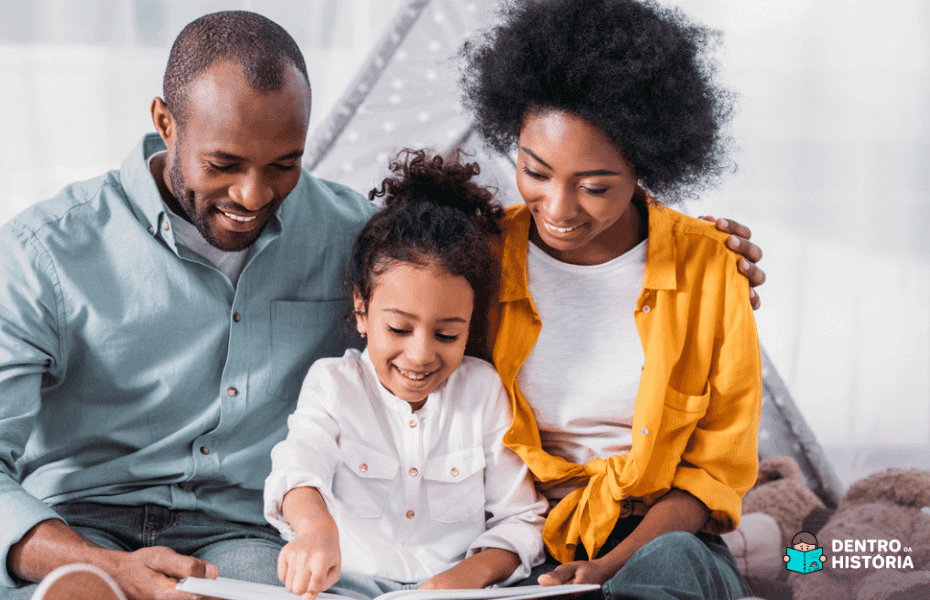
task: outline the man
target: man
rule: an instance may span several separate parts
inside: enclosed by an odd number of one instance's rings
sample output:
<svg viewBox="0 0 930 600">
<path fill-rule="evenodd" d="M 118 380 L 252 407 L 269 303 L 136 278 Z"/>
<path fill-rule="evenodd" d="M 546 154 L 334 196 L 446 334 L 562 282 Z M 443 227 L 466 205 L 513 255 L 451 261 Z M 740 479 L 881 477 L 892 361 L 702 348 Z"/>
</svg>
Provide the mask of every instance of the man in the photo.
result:
<svg viewBox="0 0 930 600">
<path fill-rule="evenodd" d="M 58 196 L 23 213 L 0 230 L 0 490 L 0 549 L 6 563 L 0 597 L 29 597 L 36 582 L 60 564 L 85 562 L 106 570 L 131 598 L 189 598 L 173 589 L 179 577 L 224 575 L 275 584 L 279 536 L 261 517 L 262 484 L 270 469 L 270 450 L 284 435 L 303 375 L 317 357 L 341 355 L 345 348 L 341 276 L 352 238 L 375 207 L 345 187 L 314 179 L 300 169 L 312 102 L 304 59 L 292 38 L 274 22 L 249 12 L 228 12 L 205 16 L 186 27 L 172 48 L 165 77 L 165 99 L 155 98 L 150 111 L 158 135 L 146 136 L 118 171 L 66 188 Z"/>
<path fill-rule="evenodd" d="M 156 97 L 150 109 L 157 134 L 144 137 L 119 170 L 66 188 L 54 198 L 27 210 L 0 229 L 0 550 L 8 568 L 0 574 L 0 598 L 29 598 L 37 581 L 62 564 L 85 563 L 109 573 L 130 598 L 193 598 L 173 589 L 179 577 L 218 575 L 276 584 L 277 554 L 283 542 L 262 517 L 262 485 L 270 469 L 270 449 L 283 438 L 304 374 L 316 358 L 341 355 L 347 345 L 341 277 L 353 236 L 376 208 L 346 187 L 315 179 L 299 168 L 310 114 L 310 87 L 303 57 L 292 38 L 278 25 L 256 14 L 236 11 L 206 15 L 187 26 L 174 43 L 165 75 L 164 100 Z M 740 251 L 758 257 L 758 248 L 742 240 Z M 748 231 L 733 222 L 731 231 L 748 238 Z"/>
</svg>

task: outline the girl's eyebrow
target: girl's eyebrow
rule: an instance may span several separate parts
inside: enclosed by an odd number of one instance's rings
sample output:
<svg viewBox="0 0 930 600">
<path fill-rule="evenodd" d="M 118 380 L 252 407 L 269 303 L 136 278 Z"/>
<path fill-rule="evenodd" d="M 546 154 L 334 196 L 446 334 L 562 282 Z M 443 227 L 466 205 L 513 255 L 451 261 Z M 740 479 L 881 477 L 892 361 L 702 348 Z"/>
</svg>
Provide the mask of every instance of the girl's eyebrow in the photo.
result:
<svg viewBox="0 0 930 600">
<path fill-rule="evenodd" d="M 580 177 L 593 176 L 619 176 L 620 173 L 604 169 L 596 169 L 594 170 L 583 171 L 574 173 L 574 176 Z M 520 149 L 530 155 L 538 162 L 547 168 L 553 171 L 553 168 L 532 151 L 524 146 L 520 146 Z"/>
<path fill-rule="evenodd" d="M 392 308 L 388 308 L 384 311 L 396 314 L 415 321 L 419 321 L 420 320 L 418 316 L 406 312 L 399 309 Z M 464 323 L 467 321 L 465 319 L 458 317 L 449 317 L 447 318 L 439 319 L 438 322 L 459 322 Z"/>
</svg>

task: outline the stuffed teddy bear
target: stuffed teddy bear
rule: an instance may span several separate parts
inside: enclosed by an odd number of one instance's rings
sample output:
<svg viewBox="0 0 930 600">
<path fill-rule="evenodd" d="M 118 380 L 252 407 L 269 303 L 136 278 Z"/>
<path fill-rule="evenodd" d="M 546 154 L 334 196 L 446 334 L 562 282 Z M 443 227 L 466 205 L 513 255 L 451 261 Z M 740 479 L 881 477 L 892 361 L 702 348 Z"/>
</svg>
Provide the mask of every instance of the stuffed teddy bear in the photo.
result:
<svg viewBox="0 0 930 600">
<path fill-rule="evenodd" d="M 785 456 L 773 456 L 760 461 L 759 472 L 756 482 L 743 498 L 742 511 L 744 517 L 751 513 L 763 513 L 773 518 L 780 528 L 781 533 L 780 546 L 782 550 L 790 545 L 792 539 L 803 527 L 805 518 L 815 510 L 825 510 L 825 506 L 818 496 L 805 485 L 801 469 L 792 458 Z"/>
<path fill-rule="evenodd" d="M 816 536 L 826 558 L 822 571 L 789 574 L 794 600 L 898 600 L 930 598 L 930 481 L 930 472 L 916 469 L 890 469 L 870 476 L 854 484 L 843 497 L 836 511 Z"/>
</svg>

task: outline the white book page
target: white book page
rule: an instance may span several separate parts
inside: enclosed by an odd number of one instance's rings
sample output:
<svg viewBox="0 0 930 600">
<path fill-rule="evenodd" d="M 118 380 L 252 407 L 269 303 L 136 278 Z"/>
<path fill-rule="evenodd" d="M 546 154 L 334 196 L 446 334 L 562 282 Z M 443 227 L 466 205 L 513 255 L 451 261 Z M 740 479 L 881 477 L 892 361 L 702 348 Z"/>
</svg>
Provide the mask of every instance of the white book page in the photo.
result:
<svg viewBox="0 0 930 600">
<path fill-rule="evenodd" d="M 580 593 L 597 590 L 601 587 L 592 583 L 583 585 L 530 586 L 460 590 L 401 590 L 381 595 L 378 600 L 486 600 L 505 599 L 512 600 L 531 599 Z M 214 580 L 190 577 L 183 579 L 175 586 L 178 590 L 230 600 L 300 600 L 301 596 L 289 592 L 283 587 L 267 585 L 220 577 Z M 345 600 L 344 596 L 323 592 L 317 597 L 321 600 Z"/>
</svg>

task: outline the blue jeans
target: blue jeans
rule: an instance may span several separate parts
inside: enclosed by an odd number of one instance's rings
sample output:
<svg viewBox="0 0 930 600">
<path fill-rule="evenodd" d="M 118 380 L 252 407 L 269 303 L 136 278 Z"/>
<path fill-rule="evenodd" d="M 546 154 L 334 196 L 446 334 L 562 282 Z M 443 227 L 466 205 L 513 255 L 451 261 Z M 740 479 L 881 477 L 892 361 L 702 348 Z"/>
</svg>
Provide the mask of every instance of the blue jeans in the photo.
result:
<svg viewBox="0 0 930 600">
<path fill-rule="evenodd" d="M 274 528 L 269 525 L 256 525 L 226 521 L 197 511 L 179 511 L 153 505 L 135 506 L 122 506 L 75 502 L 53 507 L 69 526 L 97 544 L 114 550 L 133 551 L 144 547 L 163 546 L 182 554 L 192 556 L 214 564 L 222 576 L 275 585 L 282 585 L 277 576 L 277 559 L 284 542 Z M 32 594 L 37 584 L 27 584 L 14 589 L 0 586 L 0 600 L 27 600 Z"/>
<path fill-rule="evenodd" d="M 729 600 L 751 595 L 740 574 L 735 560 L 720 536 L 701 533 L 672 532 L 659 537 L 641 547 L 614 576 L 602 586 L 603 600 Z M 619 520 L 604 547 L 598 552 L 598 557 L 604 556 L 619 544 L 641 522 L 642 517 L 633 516 Z M 535 585 L 539 576 L 555 569 L 559 564 L 547 554 L 547 561 L 532 570 L 530 577 L 516 585 Z M 584 547 L 578 549 L 576 560 L 588 560 Z"/>
</svg>

